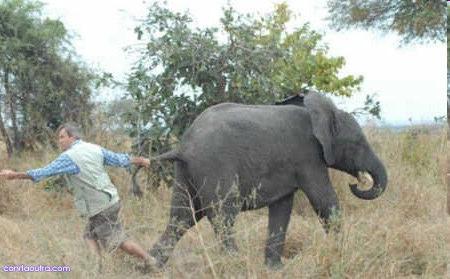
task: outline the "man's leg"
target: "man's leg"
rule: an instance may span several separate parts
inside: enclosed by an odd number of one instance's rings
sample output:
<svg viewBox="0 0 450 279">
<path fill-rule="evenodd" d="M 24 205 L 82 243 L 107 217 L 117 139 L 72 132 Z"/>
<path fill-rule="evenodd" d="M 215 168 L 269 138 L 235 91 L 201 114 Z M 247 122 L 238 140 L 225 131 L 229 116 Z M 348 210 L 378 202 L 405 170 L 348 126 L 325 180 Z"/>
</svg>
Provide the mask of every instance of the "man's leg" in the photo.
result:
<svg viewBox="0 0 450 279">
<path fill-rule="evenodd" d="M 128 235 L 123 230 L 119 217 L 120 203 L 118 203 L 103 211 L 94 217 L 97 222 L 94 231 L 99 240 L 100 247 L 105 249 L 107 252 L 112 251 L 116 248 L 120 248 L 128 254 L 143 260 L 146 267 L 149 268 L 156 265 L 156 260 L 147 253 L 140 245 L 128 238 Z"/>
<path fill-rule="evenodd" d="M 146 261 L 149 259 L 149 255 L 147 253 L 143 248 L 133 241 L 128 239 L 123 242 L 119 246 L 122 250 L 131 255 L 139 258 L 145 261 Z"/>
<path fill-rule="evenodd" d="M 84 239 L 91 253 L 91 254 L 95 256 L 98 267 L 98 272 L 102 272 L 102 258 L 100 246 L 97 240 L 86 237 L 84 237 Z"/>
<path fill-rule="evenodd" d="M 124 251 L 130 255 L 137 257 L 143 260 L 144 262 L 144 266 L 142 270 L 143 273 L 147 273 L 152 271 L 153 270 L 157 269 L 157 262 L 155 258 L 150 255 L 138 244 L 131 240 L 128 239 L 121 243 L 119 247 Z"/>
<path fill-rule="evenodd" d="M 100 258 L 101 254 L 100 247 L 97 241 L 93 239 L 85 238 L 85 241 L 90 251 L 97 256 L 99 256 Z"/>
</svg>

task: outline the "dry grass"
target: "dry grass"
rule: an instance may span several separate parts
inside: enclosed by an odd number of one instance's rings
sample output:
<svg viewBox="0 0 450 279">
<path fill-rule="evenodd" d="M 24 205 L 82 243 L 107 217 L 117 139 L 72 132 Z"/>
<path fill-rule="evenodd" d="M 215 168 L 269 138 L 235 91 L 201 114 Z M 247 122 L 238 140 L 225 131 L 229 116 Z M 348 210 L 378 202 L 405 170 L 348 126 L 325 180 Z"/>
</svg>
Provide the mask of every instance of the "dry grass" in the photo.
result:
<svg viewBox="0 0 450 279">
<path fill-rule="evenodd" d="M 387 190 L 381 198 L 373 201 L 362 201 L 352 196 L 347 185 L 354 180 L 344 174 L 332 171 L 331 175 L 343 209 L 344 221 L 342 232 L 336 235 L 326 235 L 303 195 L 298 195 L 288 232 L 284 253 L 284 269 L 277 271 L 268 270 L 264 265 L 264 250 L 267 231 L 267 209 L 240 214 L 235 229 L 240 252 L 236 255 L 230 256 L 221 249 L 208 222 L 203 220 L 186 234 L 178 244 L 165 270 L 150 276 L 155 277 L 186 278 L 212 278 L 214 273 L 219 278 L 429 278 L 442 278 L 447 276 L 448 248 L 450 241 L 449 221 L 446 213 L 446 193 L 445 180 L 447 153 L 446 132 L 442 130 L 431 132 L 418 129 L 401 133 L 368 129 L 366 133 L 374 148 L 385 163 L 389 174 L 389 182 Z M 0 181 L 0 267 L 5 264 L 50 265 L 69 265 L 73 271 L 63 277 L 76 278 L 133 278 L 143 276 L 135 269 L 139 263 L 121 252 L 106 256 L 103 273 L 98 273 L 95 262 L 83 244 L 81 237 L 85 222 L 78 217 L 68 194 L 42 191 L 46 183 L 33 184 L 23 181 L 8 182 Z M 150 248 L 164 230 L 168 217 L 171 193 L 169 189 L 162 187 L 153 192 L 147 192 L 142 200 L 136 200 L 127 193 L 131 178 L 124 170 L 112 169 L 110 173 L 118 186 L 123 202 L 122 213 L 128 233 L 146 248 Z M 50 151 L 37 154 L 25 154 L 8 162 L 8 166 L 22 170 L 43 165 L 57 155 Z M 97 136 L 96 141 L 118 151 L 128 149 L 108 136 Z M 28 273 L 31 278 L 60 277 L 55 273 Z M 10 277 L 22 278 L 24 274 L 16 273 Z"/>
</svg>

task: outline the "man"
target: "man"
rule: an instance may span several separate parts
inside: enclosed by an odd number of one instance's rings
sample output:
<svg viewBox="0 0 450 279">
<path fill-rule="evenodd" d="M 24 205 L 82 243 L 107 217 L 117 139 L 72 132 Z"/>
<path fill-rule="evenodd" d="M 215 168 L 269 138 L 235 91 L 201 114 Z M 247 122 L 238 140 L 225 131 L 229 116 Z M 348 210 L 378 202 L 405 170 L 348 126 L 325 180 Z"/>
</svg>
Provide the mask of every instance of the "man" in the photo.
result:
<svg viewBox="0 0 450 279">
<path fill-rule="evenodd" d="M 0 170 L 0 176 L 9 180 L 18 179 L 28 179 L 37 182 L 47 177 L 57 175 L 64 175 L 68 186 L 74 195 L 75 205 L 81 216 L 89 218 L 84 234 L 84 238 L 89 248 L 97 255 L 101 256 L 101 250 L 112 251 L 118 247 L 127 253 L 143 260 L 148 268 L 152 258 L 136 243 L 128 238 L 122 229 L 122 225 L 118 219 L 120 205 L 118 193 L 104 167 L 105 166 L 128 167 L 132 164 L 148 167 L 150 163 L 149 159 L 141 157 L 131 157 L 126 154 L 115 153 L 93 144 L 82 141 L 80 131 L 74 124 L 64 124 L 57 129 L 58 144 L 63 153 L 48 165 L 42 168 L 30 170 L 26 172 L 17 172 L 10 170 Z"/>
</svg>

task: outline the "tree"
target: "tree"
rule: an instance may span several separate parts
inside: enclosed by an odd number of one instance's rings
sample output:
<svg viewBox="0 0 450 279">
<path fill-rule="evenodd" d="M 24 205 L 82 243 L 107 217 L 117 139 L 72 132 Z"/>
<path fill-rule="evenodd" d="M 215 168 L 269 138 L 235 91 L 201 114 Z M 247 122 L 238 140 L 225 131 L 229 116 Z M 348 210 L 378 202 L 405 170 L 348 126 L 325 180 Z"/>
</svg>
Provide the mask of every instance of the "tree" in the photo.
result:
<svg viewBox="0 0 450 279">
<path fill-rule="evenodd" d="M 445 42 L 446 10 L 445 12 L 446 0 L 328 0 L 329 19 L 332 27 L 338 30 L 356 27 L 368 30 L 373 29 L 385 32 L 395 32 L 401 36 L 403 43 L 436 41 Z"/>
<path fill-rule="evenodd" d="M 188 13 L 174 13 L 163 5 L 156 3 L 149 8 L 148 15 L 141 25 L 135 31 L 145 47 L 137 49 L 142 55 L 130 75 L 128 91 L 137 104 L 136 114 L 129 119 L 135 129 L 134 136 L 138 135 L 137 131 L 146 128 L 152 136 L 152 147 L 160 152 L 168 150 L 198 114 L 211 105 L 226 101 L 256 104 L 271 104 L 278 100 L 298 92 L 307 87 L 337 95 L 350 96 L 362 81 L 362 77 L 348 76 L 340 77 L 339 72 L 345 62 L 344 57 L 328 57 L 327 46 L 321 42 L 322 36 L 305 24 L 292 31 L 287 31 L 286 25 L 293 17 L 286 4 L 277 5 L 272 13 L 263 17 L 239 14 L 231 7 L 224 8 L 220 28 L 195 28 L 191 26 L 192 20 Z"/>
<path fill-rule="evenodd" d="M 447 44 L 447 120 L 449 128 L 449 136 L 450 134 L 450 117 L 449 119 L 450 113 L 450 47 L 448 43 Z M 447 42 L 449 42 L 450 38 L 450 7 L 447 7 Z"/>
<path fill-rule="evenodd" d="M 20 150 L 26 146 L 31 146 L 37 141 L 47 141 L 50 131 L 54 129 L 64 121 L 72 120 L 82 123 L 86 122 L 91 106 L 89 102 L 91 91 L 91 84 L 96 76 L 79 62 L 74 59 L 74 52 L 71 50 L 67 32 L 62 22 L 42 17 L 41 13 L 43 4 L 37 1 L 17 0 L 5 0 L 0 3 L 0 131 L 7 145 L 8 156 L 12 155 L 13 150 Z"/>
</svg>

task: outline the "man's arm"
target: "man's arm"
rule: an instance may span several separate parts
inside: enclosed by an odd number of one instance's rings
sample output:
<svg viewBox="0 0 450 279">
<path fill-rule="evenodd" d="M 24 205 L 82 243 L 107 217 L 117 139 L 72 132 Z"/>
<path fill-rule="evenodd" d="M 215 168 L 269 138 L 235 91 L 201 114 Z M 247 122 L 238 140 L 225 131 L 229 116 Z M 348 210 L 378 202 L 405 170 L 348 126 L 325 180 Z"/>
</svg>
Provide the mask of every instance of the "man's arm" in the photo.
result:
<svg viewBox="0 0 450 279">
<path fill-rule="evenodd" d="M 148 167 L 150 164 L 150 160 L 144 157 L 139 157 L 129 156 L 128 154 L 122 153 L 116 153 L 106 149 L 102 148 L 102 152 L 104 157 L 104 164 L 108 166 L 121 167 L 126 168 L 130 167 L 130 164 L 133 164 L 141 166 Z"/>
<path fill-rule="evenodd" d="M 72 161 L 68 155 L 63 154 L 46 166 L 42 168 L 35 169 L 29 170 L 26 172 L 17 172 L 10 170 L 4 170 L 0 171 L 0 176 L 10 180 L 15 179 L 30 179 L 34 182 L 38 182 L 43 179 L 47 177 L 64 174 L 76 174 L 80 172 L 79 167 Z"/>
<path fill-rule="evenodd" d="M 0 171 L 0 176 L 9 180 L 20 179 L 30 179 L 31 181 L 32 177 L 31 176 L 24 172 L 18 172 L 11 170 L 5 169 Z"/>
<path fill-rule="evenodd" d="M 140 157 L 131 157 L 130 161 L 131 163 L 139 166 L 148 167 L 150 166 L 150 160 L 147 158 L 139 156 Z"/>
</svg>

